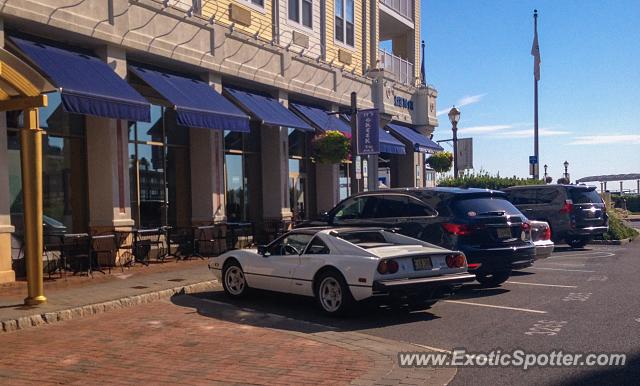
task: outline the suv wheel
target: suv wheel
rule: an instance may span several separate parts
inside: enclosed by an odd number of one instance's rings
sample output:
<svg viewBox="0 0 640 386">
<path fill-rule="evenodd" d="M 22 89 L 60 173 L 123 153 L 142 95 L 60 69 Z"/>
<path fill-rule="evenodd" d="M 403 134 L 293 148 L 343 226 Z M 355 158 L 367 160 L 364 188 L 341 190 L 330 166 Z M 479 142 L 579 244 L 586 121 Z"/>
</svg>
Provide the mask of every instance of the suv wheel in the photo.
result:
<svg viewBox="0 0 640 386">
<path fill-rule="evenodd" d="M 570 238 L 566 240 L 567 244 L 576 249 L 580 249 L 584 247 L 587 244 L 588 240 L 587 238 Z"/>
<path fill-rule="evenodd" d="M 481 283 L 483 287 L 496 287 L 500 285 L 506 281 L 510 277 L 510 272 L 496 272 L 498 273 L 484 274 L 476 274 L 476 280 Z"/>
</svg>

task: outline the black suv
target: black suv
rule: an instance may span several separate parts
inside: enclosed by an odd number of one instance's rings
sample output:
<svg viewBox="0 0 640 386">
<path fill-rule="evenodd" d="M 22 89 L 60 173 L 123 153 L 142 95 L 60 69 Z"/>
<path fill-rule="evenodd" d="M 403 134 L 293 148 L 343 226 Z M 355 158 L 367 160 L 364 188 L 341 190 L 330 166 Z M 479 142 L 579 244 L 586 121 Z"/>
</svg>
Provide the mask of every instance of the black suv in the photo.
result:
<svg viewBox="0 0 640 386">
<path fill-rule="evenodd" d="M 361 193 L 345 199 L 323 217 L 320 222 L 310 222 L 300 225 L 365 226 L 395 228 L 399 233 L 450 249 L 459 250 L 465 253 L 469 264 L 469 271 L 475 273 L 478 281 L 486 286 L 496 286 L 507 280 L 512 269 L 524 268 L 532 265 L 535 255 L 535 248 L 530 239 L 529 225 L 526 217 L 507 200 L 503 192 L 481 189 L 441 188 L 410 188 L 408 189 L 393 189 Z"/>
<path fill-rule="evenodd" d="M 509 200 L 519 209 L 523 212 L 528 219 L 545 221 L 550 224 L 552 235 L 552 240 L 557 243 L 564 241 L 574 248 L 581 248 L 593 237 L 604 234 L 608 229 L 608 218 L 605 205 L 594 187 L 590 187 L 578 185 L 533 185 L 531 186 L 518 186 L 505 189 Z"/>
</svg>

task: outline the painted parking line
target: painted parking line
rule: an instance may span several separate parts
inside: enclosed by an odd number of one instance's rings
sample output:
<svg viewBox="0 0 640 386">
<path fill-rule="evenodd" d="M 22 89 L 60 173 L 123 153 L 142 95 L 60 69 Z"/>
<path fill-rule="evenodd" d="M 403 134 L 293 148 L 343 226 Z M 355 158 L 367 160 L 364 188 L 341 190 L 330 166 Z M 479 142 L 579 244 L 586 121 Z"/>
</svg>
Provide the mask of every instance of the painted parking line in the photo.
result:
<svg viewBox="0 0 640 386">
<path fill-rule="evenodd" d="M 577 286 L 567 285 L 544 284 L 540 283 L 532 283 L 513 281 L 508 281 L 505 283 L 510 284 L 526 285 L 535 286 L 553 287 L 562 288 L 577 288 Z"/>
<path fill-rule="evenodd" d="M 529 309 L 512 307 L 487 304 L 471 302 L 460 301 L 454 300 L 445 300 L 441 302 L 448 303 L 459 304 L 464 305 L 468 305 L 482 307 L 501 309 L 517 311 L 532 313 L 541 314 L 546 314 L 547 312 L 545 311 Z"/>
<path fill-rule="evenodd" d="M 530 269 L 545 270 L 561 271 L 572 272 L 578 272 L 593 273 L 597 271 L 590 270 L 586 270 L 568 269 L 557 268 L 537 267 L 530 267 Z"/>
<path fill-rule="evenodd" d="M 584 263 L 558 263 L 548 262 L 547 264 L 559 266 L 568 267 L 585 267 L 586 264 Z"/>
<path fill-rule="evenodd" d="M 576 253 L 568 254 L 560 253 L 556 253 L 552 254 L 549 258 L 555 259 L 566 258 L 604 258 L 608 257 L 615 256 L 615 253 L 610 252 L 598 251 L 592 251 L 594 252 Z"/>
</svg>

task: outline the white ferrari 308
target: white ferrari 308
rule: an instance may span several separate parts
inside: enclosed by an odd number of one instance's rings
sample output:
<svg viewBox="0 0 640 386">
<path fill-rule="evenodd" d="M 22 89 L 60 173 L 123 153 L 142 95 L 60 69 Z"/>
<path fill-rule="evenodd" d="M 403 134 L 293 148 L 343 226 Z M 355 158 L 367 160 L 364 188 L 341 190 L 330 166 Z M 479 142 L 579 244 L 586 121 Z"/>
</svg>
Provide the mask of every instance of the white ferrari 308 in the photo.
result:
<svg viewBox="0 0 640 386">
<path fill-rule="evenodd" d="M 222 283 L 225 292 L 232 297 L 241 297 L 251 288 L 315 297 L 321 309 L 328 314 L 340 314 L 351 309 L 357 301 L 390 299 L 392 304 L 406 305 L 413 309 L 426 309 L 439 299 L 453 292 L 463 284 L 476 278 L 467 272 L 467 262 L 464 253 L 449 250 L 387 230 L 370 228 L 301 228 L 287 233 L 267 245 L 252 249 L 231 250 L 219 256 L 211 257 L 208 264 L 209 268 Z"/>
</svg>

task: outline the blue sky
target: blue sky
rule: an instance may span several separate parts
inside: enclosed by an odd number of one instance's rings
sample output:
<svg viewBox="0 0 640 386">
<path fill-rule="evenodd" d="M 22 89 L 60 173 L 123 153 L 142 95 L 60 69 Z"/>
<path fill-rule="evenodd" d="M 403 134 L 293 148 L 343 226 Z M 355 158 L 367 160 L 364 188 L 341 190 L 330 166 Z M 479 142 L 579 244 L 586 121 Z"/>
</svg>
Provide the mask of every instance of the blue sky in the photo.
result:
<svg viewBox="0 0 640 386">
<path fill-rule="evenodd" d="M 565 159 L 570 163 L 569 170 L 572 179 L 599 174 L 640 173 L 640 24 L 640 1 L 554 0 L 527 1 L 471 0 L 422 0 L 422 37 L 426 43 L 426 80 L 438 90 L 439 125 L 434 134 L 435 139 L 451 138 L 450 124 L 446 112 L 454 104 L 460 107 L 459 137 L 474 137 L 474 167 L 491 172 L 524 177 L 528 176 L 528 157 L 533 154 L 533 58 L 530 54 L 533 36 L 533 8 L 539 11 L 538 33 L 542 61 L 539 88 L 540 165 L 549 164 L 549 175 L 557 179 L 561 176 Z M 635 181 L 624 186 L 635 189 Z M 618 184 L 611 184 L 608 189 L 617 189 Z"/>
</svg>

